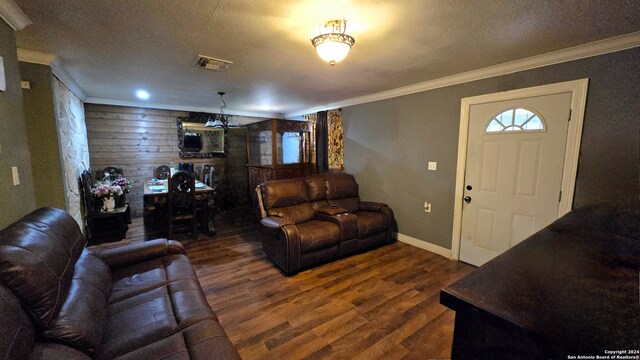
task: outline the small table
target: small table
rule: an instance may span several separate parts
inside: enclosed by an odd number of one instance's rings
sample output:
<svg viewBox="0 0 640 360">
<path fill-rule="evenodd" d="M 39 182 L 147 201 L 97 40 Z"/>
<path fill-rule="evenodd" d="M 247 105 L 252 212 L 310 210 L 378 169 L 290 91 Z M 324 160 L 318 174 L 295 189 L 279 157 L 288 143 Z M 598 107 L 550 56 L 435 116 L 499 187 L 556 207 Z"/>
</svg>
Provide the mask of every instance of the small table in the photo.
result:
<svg viewBox="0 0 640 360">
<path fill-rule="evenodd" d="M 117 207 L 111 211 L 89 211 L 87 218 L 89 244 L 95 245 L 107 242 L 119 241 L 125 238 L 128 230 L 128 226 L 131 222 L 129 205 L 126 203 L 121 207 Z"/>
<path fill-rule="evenodd" d="M 201 209 L 203 214 L 198 217 L 198 224 L 207 234 L 211 235 L 215 234 L 214 218 L 215 212 L 215 190 L 201 182 L 196 180 L 196 192 L 195 194 L 196 208 Z M 145 225 L 148 225 L 148 219 L 150 214 L 156 212 L 158 206 L 164 206 L 168 200 L 168 192 L 167 187 L 168 179 L 154 185 L 150 185 L 151 181 L 148 178 L 145 182 L 143 200 L 145 217 L 144 215 Z"/>
</svg>

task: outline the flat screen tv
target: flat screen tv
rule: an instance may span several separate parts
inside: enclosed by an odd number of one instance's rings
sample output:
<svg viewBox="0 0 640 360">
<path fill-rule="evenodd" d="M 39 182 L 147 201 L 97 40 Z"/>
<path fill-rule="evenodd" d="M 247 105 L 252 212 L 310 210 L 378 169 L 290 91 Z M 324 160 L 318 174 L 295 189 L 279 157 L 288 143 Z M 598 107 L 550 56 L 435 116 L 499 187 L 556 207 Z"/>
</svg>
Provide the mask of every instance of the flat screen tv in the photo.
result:
<svg viewBox="0 0 640 360">
<path fill-rule="evenodd" d="M 201 135 L 197 133 L 185 133 L 183 137 L 183 151 L 195 152 L 199 152 L 202 148 L 202 142 Z"/>
</svg>

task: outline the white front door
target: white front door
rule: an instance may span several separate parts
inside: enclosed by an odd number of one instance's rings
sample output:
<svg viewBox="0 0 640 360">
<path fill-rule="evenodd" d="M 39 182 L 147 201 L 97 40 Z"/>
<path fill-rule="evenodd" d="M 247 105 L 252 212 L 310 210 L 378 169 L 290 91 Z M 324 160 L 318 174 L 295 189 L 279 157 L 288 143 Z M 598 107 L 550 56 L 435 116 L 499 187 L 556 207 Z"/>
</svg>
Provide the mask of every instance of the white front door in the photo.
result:
<svg viewBox="0 0 640 360">
<path fill-rule="evenodd" d="M 557 219 L 559 205 L 571 104 L 571 92 L 470 105 L 469 113 L 468 142 L 464 186 L 464 197 L 459 260 L 479 266 L 510 248 Z"/>
</svg>

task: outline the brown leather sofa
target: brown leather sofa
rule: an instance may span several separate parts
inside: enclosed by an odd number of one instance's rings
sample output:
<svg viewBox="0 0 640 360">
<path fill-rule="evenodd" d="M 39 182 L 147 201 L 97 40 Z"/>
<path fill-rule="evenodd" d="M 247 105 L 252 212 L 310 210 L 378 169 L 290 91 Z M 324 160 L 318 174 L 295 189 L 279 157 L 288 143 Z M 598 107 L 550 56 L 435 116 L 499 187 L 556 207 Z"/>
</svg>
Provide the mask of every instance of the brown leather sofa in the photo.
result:
<svg viewBox="0 0 640 360">
<path fill-rule="evenodd" d="M 397 225 L 391 208 L 385 204 L 360 200 L 357 183 L 352 175 L 340 173 L 311 176 L 303 179 L 268 181 L 257 188 L 259 203 L 261 207 L 262 248 L 269 258 L 288 275 L 295 274 L 301 269 L 306 268 L 393 242 L 397 231 Z"/>
<path fill-rule="evenodd" d="M 179 242 L 163 239 L 125 245 L 84 249 L 85 239 L 75 221 L 62 210 L 42 207 L 0 232 L 0 358 L 8 359 L 239 359 L 238 354 L 208 304 L 194 271 Z"/>
</svg>

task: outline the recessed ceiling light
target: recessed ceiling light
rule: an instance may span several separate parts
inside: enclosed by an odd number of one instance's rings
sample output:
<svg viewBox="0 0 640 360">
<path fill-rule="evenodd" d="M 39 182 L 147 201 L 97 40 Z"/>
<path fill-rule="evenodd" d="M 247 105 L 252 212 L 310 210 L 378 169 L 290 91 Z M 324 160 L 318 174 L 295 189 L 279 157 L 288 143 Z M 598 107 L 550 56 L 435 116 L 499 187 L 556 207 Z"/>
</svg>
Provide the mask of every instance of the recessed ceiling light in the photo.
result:
<svg viewBox="0 0 640 360">
<path fill-rule="evenodd" d="M 144 100 L 148 100 L 150 97 L 150 93 L 145 90 L 137 90 L 136 93 L 136 95 L 139 99 Z"/>
</svg>

